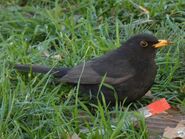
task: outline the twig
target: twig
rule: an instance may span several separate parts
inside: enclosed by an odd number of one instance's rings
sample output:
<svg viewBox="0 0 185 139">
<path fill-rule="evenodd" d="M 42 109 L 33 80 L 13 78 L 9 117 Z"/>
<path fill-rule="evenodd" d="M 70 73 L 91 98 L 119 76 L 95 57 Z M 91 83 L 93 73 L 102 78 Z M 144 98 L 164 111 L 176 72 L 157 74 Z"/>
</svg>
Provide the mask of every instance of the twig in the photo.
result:
<svg viewBox="0 0 185 139">
<path fill-rule="evenodd" d="M 148 20 L 150 18 L 149 11 L 150 10 L 148 10 L 144 7 L 135 3 L 131 0 L 128 1 L 134 6 L 134 7 L 139 9 L 145 14 L 146 14 Z"/>
</svg>

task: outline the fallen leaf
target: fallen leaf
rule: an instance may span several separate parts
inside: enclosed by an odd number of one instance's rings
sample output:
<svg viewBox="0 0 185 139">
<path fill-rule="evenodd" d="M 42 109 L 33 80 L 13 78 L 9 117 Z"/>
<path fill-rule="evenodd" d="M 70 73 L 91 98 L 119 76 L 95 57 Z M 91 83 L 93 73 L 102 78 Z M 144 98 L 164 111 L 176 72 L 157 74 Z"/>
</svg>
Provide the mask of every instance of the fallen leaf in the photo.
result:
<svg viewBox="0 0 185 139">
<path fill-rule="evenodd" d="M 149 139 L 152 139 L 161 138 L 164 132 L 164 129 L 167 127 L 175 128 L 179 122 L 180 121 L 185 120 L 185 115 L 183 114 L 179 111 L 175 110 L 172 108 L 169 110 L 165 112 L 167 113 L 163 113 L 156 115 L 146 118 L 146 124 L 148 128 L 149 134 Z"/>
<path fill-rule="evenodd" d="M 150 90 L 145 94 L 145 98 L 154 99 L 155 98 L 153 94 L 152 94 Z"/>
<path fill-rule="evenodd" d="M 175 128 L 167 127 L 165 129 L 163 134 L 163 138 L 166 139 L 166 138 L 169 139 L 177 139 L 175 138 L 181 139 L 185 139 L 185 120 L 181 120 L 177 125 Z"/>
<path fill-rule="evenodd" d="M 75 132 L 73 135 L 68 137 L 68 139 L 81 139 Z"/>
<path fill-rule="evenodd" d="M 149 97 L 153 96 L 150 90 L 146 92 L 148 93 L 145 94 L 145 96 L 151 96 Z"/>
</svg>

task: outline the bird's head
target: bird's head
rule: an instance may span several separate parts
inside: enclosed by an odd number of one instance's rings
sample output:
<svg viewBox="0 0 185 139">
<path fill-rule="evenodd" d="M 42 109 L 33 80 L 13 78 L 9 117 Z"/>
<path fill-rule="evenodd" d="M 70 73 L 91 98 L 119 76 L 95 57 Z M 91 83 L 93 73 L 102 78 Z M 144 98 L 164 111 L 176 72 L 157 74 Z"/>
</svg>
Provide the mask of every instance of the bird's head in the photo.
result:
<svg viewBox="0 0 185 139">
<path fill-rule="evenodd" d="M 130 38 L 126 41 L 125 46 L 132 49 L 134 51 L 141 51 L 141 53 L 148 53 L 149 55 L 151 54 L 155 54 L 156 50 L 159 48 L 170 45 L 171 44 L 173 43 L 167 40 L 163 40 L 157 39 L 154 35 L 147 33 L 142 33 L 144 34 L 139 34 L 134 36 Z"/>
</svg>

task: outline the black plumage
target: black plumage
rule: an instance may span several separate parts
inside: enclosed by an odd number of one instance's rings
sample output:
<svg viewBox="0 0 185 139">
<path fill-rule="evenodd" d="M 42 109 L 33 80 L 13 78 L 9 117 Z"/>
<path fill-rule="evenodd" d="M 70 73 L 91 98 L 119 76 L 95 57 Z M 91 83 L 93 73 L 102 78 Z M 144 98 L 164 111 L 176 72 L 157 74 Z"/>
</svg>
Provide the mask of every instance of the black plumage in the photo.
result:
<svg viewBox="0 0 185 139">
<path fill-rule="evenodd" d="M 54 75 L 60 83 L 66 83 L 74 85 L 80 84 L 80 94 L 88 97 L 90 92 L 92 96 L 96 97 L 98 93 L 103 93 L 106 101 L 108 102 L 115 103 L 115 97 L 116 95 L 119 101 L 123 101 L 126 97 L 126 102 L 130 102 L 138 99 L 145 95 L 145 94 L 151 87 L 155 79 L 157 71 L 155 60 L 156 53 L 156 49 L 170 44 L 170 42 L 165 40 L 159 40 L 151 34 L 139 34 L 132 37 L 124 43 L 121 47 L 106 54 L 97 58 L 91 60 L 80 64 L 73 68 L 50 68 L 42 66 L 30 65 L 22 65 L 18 64 L 14 67 L 21 71 L 29 71 L 43 73 L 50 73 Z M 107 84 L 112 86 L 111 88 L 106 85 Z M 100 90 L 100 85 L 102 85 L 101 88 Z M 103 85 L 101 83 L 105 83 Z"/>
</svg>

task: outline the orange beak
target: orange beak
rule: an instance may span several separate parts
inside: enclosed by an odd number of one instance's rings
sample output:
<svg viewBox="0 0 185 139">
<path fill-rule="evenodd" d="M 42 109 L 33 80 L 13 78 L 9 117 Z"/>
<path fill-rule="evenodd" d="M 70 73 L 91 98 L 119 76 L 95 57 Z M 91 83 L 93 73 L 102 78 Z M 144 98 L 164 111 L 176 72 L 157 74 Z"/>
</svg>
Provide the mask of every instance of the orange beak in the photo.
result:
<svg viewBox="0 0 185 139">
<path fill-rule="evenodd" d="M 158 43 L 157 43 L 153 45 L 155 48 L 159 48 L 170 45 L 170 44 L 174 44 L 173 43 L 167 40 L 158 40 Z"/>
</svg>

